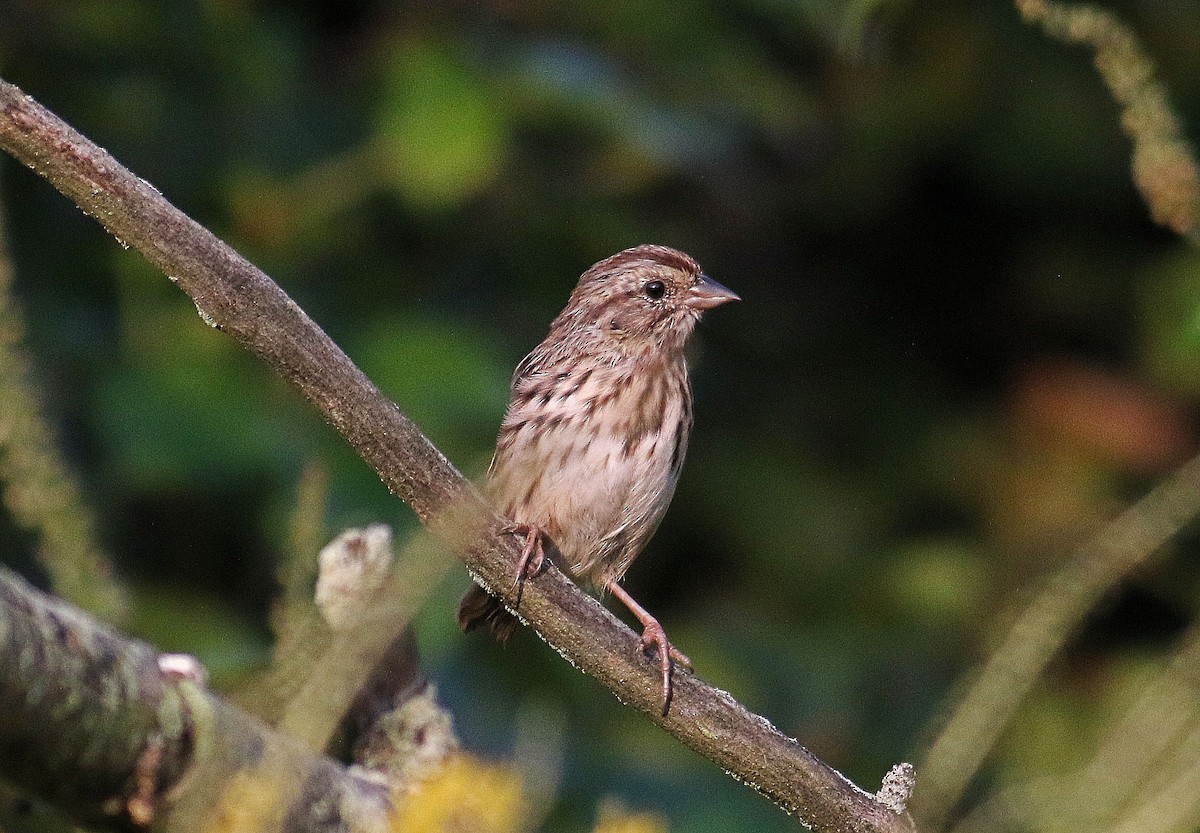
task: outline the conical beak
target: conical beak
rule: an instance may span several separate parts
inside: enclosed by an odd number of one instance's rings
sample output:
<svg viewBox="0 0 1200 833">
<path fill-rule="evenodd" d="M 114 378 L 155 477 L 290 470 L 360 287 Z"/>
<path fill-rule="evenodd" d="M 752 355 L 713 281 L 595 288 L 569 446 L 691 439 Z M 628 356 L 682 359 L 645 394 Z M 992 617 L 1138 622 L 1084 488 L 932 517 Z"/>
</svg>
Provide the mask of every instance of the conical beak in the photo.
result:
<svg viewBox="0 0 1200 833">
<path fill-rule="evenodd" d="M 741 300 L 739 296 L 731 290 L 704 274 L 701 274 L 697 283 L 689 289 L 684 301 L 689 307 L 699 310 L 707 310 L 731 301 Z"/>
</svg>

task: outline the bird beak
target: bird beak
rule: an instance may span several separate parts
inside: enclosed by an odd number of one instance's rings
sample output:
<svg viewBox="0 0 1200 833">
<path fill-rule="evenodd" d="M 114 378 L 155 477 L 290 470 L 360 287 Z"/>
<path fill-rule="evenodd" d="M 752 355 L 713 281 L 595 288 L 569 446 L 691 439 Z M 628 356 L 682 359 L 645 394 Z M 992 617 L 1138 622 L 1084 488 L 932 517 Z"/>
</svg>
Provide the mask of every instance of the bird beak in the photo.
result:
<svg viewBox="0 0 1200 833">
<path fill-rule="evenodd" d="M 737 294 L 706 275 L 701 274 L 697 283 L 690 288 L 684 298 L 684 303 L 691 308 L 698 310 L 707 310 L 731 301 L 741 300 Z"/>
</svg>

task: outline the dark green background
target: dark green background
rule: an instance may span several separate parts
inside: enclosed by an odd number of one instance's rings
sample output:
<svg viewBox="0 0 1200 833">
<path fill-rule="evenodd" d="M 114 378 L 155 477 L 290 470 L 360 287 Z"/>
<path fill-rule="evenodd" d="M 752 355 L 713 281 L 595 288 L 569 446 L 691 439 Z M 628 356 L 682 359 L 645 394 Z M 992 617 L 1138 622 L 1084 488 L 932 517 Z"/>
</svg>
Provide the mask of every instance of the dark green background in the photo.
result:
<svg viewBox="0 0 1200 833">
<path fill-rule="evenodd" d="M 1200 259 L 1177 238 L 1152 225 L 1129 177 L 1129 145 L 1087 50 L 1051 42 L 1003 3 L 637 0 L 411 3 L 0 0 L 0 72 L 108 150 L 275 278 L 465 472 L 482 474 L 506 400 L 508 377 L 593 261 L 643 241 L 684 248 L 746 300 L 710 314 L 695 340 L 696 433 L 673 508 L 626 582 L 709 679 L 871 789 L 894 761 L 915 758 L 963 673 L 980 659 L 1026 592 L 1088 530 L 1190 453 L 1200 386 Z M 408 531 L 415 522 L 295 394 L 197 317 L 189 300 L 39 179 L 6 158 L 0 174 L 31 350 L 49 414 L 99 516 L 102 538 L 136 592 L 134 630 L 164 648 L 194 652 L 228 685 L 255 668 L 269 651 L 266 615 L 298 476 L 312 460 L 331 468 L 329 530 L 379 520 Z M 588 830 L 603 799 L 663 812 L 677 831 L 792 830 L 795 823 L 632 713 L 525 632 L 504 648 L 454 630 L 453 606 L 467 579 L 460 568 L 431 596 L 418 621 L 424 660 L 469 747 L 504 759 L 518 741 L 561 730 L 558 795 L 546 830 Z M 1087 742 L 1143 669 L 1190 617 L 1197 589 L 1196 546 L 1186 540 L 1099 610 L 1004 738 L 987 783 L 1063 770 L 1087 758 Z M 1191 136 L 1200 122 L 1200 15 L 1190 0 L 1116 3 L 1146 44 Z M 0 541 L 17 555 L 31 542 L 0 512 Z"/>
</svg>

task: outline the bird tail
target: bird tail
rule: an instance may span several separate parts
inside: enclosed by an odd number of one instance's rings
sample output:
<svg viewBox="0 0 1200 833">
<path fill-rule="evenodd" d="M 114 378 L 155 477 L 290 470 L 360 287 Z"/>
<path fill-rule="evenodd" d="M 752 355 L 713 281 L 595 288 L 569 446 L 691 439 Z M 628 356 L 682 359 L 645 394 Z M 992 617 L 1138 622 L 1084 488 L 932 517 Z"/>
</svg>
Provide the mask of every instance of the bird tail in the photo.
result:
<svg viewBox="0 0 1200 833">
<path fill-rule="evenodd" d="M 503 605 L 496 597 L 492 596 L 476 584 L 472 584 L 460 601 L 457 617 L 459 627 L 466 633 L 481 624 L 486 623 L 497 640 L 502 642 L 508 639 L 515 629 L 518 621 Z"/>
</svg>

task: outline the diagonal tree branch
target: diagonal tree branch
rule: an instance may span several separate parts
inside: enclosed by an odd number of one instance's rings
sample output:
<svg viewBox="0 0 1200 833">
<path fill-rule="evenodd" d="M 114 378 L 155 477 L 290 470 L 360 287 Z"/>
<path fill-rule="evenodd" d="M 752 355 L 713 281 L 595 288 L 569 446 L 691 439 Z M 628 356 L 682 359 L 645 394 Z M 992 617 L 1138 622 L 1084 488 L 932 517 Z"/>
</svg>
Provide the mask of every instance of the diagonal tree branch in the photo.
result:
<svg viewBox="0 0 1200 833">
<path fill-rule="evenodd" d="M 514 605 L 510 586 L 518 555 L 515 545 L 466 479 L 276 284 L 212 234 L 172 206 L 160 193 L 14 86 L 0 80 L 0 146 L 41 175 L 125 243 L 137 249 L 191 297 L 204 321 L 236 338 L 311 401 L 394 493 L 410 504 L 420 519 L 453 548 L 475 576 Z M 725 693 L 680 670 L 677 674 L 671 710 L 660 716 L 659 686 L 653 664 L 640 653 L 638 637 L 557 571 L 551 569 L 524 588 L 520 613 L 556 651 L 692 748 L 818 830 L 897 831 L 912 829 L 909 817 L 863 791 Z"/>
</svg>

